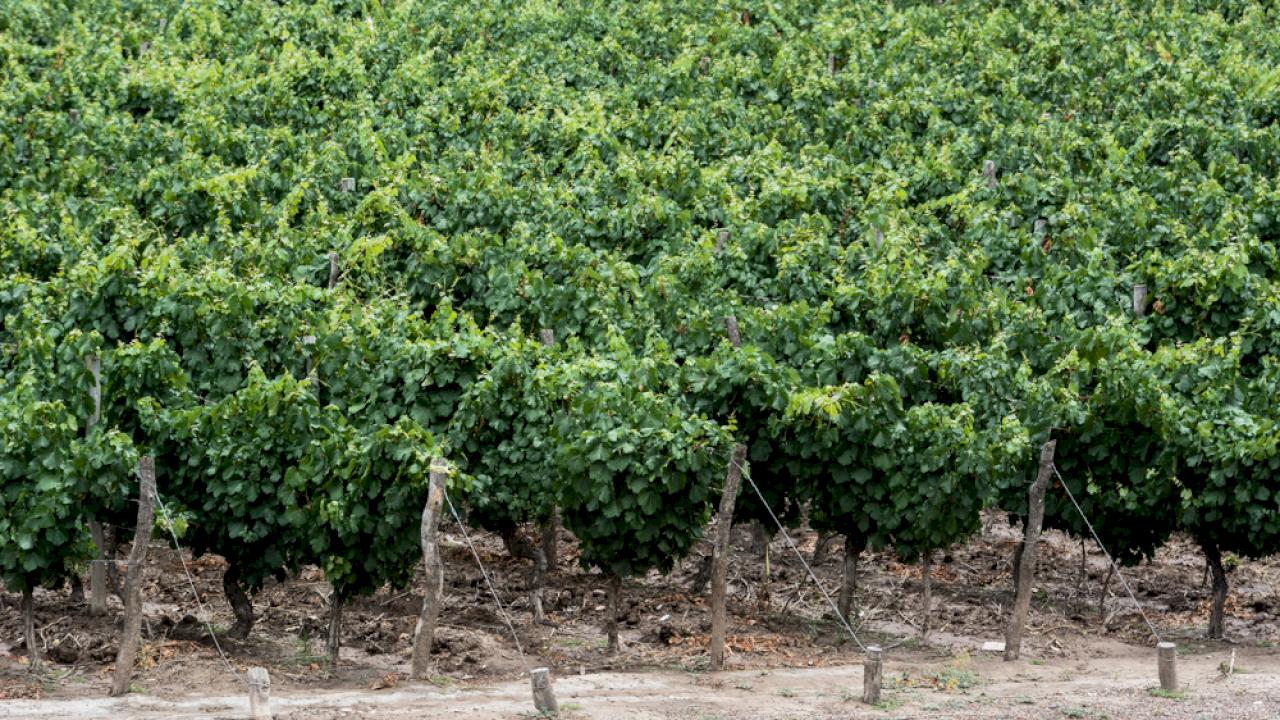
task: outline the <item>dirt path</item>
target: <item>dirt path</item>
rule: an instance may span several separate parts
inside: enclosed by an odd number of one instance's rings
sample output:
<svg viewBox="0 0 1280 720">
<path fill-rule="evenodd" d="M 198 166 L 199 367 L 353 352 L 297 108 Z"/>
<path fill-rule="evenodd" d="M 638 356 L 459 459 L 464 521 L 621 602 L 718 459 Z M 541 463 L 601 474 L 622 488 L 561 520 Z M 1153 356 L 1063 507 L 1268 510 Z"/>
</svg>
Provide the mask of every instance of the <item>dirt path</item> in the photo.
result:
<svg viewBox="0 0 1280 720">
<path fill-rule="evenodd" d="M 1160 698 L 1149 693 L 1155 682 L 1155 656 L 1130 647 L 1130 654 L 1089 660 L 1033 660 L 1007 664 L 990 657 L 916 661 L 891 658 L 886 667 L 887 687 L 882 705 L 873 709 L 858 702 L 863 674 L 857 665 L 806 669 L 746 670 L 718 674 L 661 672 L 592 674 L 559 678 L 554 685 L 566 718 L 577 720 L 615 718 L 713 720 L 717 719 L 920 718 L 1193 718 L 1271 720 L 1280 716 L 1280 653 L 1272 649 L 1239 649 L 1235 674 L 1225 678 L 1218 667 L 1230 657 L 1229 650 L 1181 657 L 1180 673 L 1187 690 L 1185 698 Z M 441 689 L 423 682 L 382 691 L 321 690 L 285 687 L 276 692 L 272 705 L 280 720 L 336 718 L 517 718 L 533 716 L 527 680 Z M 16 700 L 0 703 L 0 718 L 46 718 L 50 720 L 88 720 L 94 718 L 246 718 L 248 704 L 244 696 L 179 697 L 168 699 L 134 694 L 124 699 Z"/>
</svg>

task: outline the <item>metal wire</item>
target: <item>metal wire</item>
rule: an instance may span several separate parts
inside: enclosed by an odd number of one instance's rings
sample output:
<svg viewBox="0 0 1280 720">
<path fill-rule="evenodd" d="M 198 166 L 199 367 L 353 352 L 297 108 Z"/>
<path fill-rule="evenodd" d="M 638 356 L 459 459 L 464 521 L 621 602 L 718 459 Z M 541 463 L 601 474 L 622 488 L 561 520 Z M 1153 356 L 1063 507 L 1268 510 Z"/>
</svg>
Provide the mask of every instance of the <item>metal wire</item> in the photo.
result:
<svg viewBox="0 0 1280 720">
<path fill-rule="evenodd" d="M 166 507 L 160 497 L 157 488 L 155 494 L 156 503 L 160 510 L 173 541 L 183 570 L 193 594 L 202 619 L 216 650 L 227 668 L 235 678 L 247 687 L 251 684 L 236 671 L 233 665 L 224 652 L 209 621 L 192 576 L 182 555 L 182 550 Z"/>
<path fill-rule="evenodd" d="M 1115 574 L 1119 577 L 1123 586 L 1133 602 L 1137 607 L 1140 614 L 1158 643 L 1163 641 L 1158 631 L 1145 612 L 1142 605 L 1137 599 L 1116 562 L 1103 544 L 1098 535 L 1054 463 L 1053 470 L 1055 475 L 1066 492 L 1068 497 L 1079 513 L 1093 537 L 1111 565 Z"/>
<path fill-rule="evenodd" d="M 822 595 L 842 625 L 862 651 L 866 651 L 867 647 L 860 639 L 829 594 L 825 589 L 810 566 L 794 543 L 786 529 L 770 506 L 744 466 L 731 457 L 731 463 L 738 468 L 742 475 L 746 479 L 777 526 L 787 544 L 795 554 Z"/>
<path fill-rule="evenodd" d="M 443 496 L 478 566 L 503 619 L 509 629 L 515 643 L 518 654 L 527 671 L 531 672 L 532 668 L 528 662 L 514 626 L 497 593 L 489 574 L 485 568 L 459 514 L 445 490 Z"/>
</svg>

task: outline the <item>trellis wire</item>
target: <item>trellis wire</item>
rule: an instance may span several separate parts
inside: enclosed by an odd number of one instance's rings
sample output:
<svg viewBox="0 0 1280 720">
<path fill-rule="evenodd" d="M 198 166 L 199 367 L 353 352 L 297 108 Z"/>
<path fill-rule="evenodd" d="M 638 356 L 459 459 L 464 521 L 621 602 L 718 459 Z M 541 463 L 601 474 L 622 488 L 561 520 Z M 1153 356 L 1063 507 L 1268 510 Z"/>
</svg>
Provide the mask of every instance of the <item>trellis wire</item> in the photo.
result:
<svg viewBox="0 0 1280 720">
<path fill-rule="evenodd" d="M 1161 636 L 1145 612 L 1142 605 L 1137 599 L 1116 562 L 1103 544 L 1088 518 L 1079 504 L 1054 463 L 1053 470 L 1055 475 L 1072 503 L 1079 513 L 1085 524 L 1110 564 L 1115 574 L 1119 577 L 1124 588 L 1138 609 L 1141 616 L 1158 643 L 1163 641 Z"/>
<path fill-rule="evenodd" d="M 180 563 L 192 592 L 204 624 L 216 650 L 229 671 L 236 679 L 247 687 L 249 686 L 248 681 L 238 673 L 222 649 L 205 610 L 192 576 L 182 555 L 182 550 L 171 519 L 157 489 L 155 493 L 156 503 L 160 510 L 177 552 Z"/>
<path fill-rule="evenodd" d="M 485 568 L 460 516 L 453 504 L 446 489 L 443 495 L 469 549 L 478 566 L 502 617 L 510 632 L 516 647 L 519 656 L 527 671 L 531 671 L 532 669 L 526 658 L 521 644 L 514 626 L 494 587 L 489 574 Z"/>
<path fill-rule="evenodd" d="M 748 481 L 758 498 L 777 526 L 788 546 L 795 554 L 839 621 L 862 651 L 866 651 L 867 647 L 860 639 L 855 631 L 821 583 L 812 569 L 794 543 L 788 532 L 775 513 L 752 478 L 746 467 L 731 458 L 731 462 L 741 471 L 743 477 Z"/>
</svg>

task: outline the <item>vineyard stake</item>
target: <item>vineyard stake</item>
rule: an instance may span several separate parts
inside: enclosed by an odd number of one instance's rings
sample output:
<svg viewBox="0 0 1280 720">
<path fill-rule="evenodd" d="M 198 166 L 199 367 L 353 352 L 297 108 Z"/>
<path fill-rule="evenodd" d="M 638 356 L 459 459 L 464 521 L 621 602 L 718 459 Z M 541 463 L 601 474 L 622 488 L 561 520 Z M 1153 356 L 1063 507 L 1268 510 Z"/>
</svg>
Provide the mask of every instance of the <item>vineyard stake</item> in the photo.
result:
<svg viewBox="0 0 1280 720">
<path fill-rule="evenodd" d="M 1176 665 L 1176 644 L 1171 642 L 1159 642 L 1157 646 L 1158 652 L 1158 671 L 1161 688 L 1168 692 L 1177 692 L 1179 688 L 1178 683 Z"/>
<path fill-rule="evenodd" d="M 104 615 L 106 611 L 107 579 L 105 534 L 101 523 L 95 520 L 89 520 L 88 525 L 92 540 L 97 550 L 97 560 L 90 562 L 90 614 L 96 616 Z M 85 365 L 91 374 L 94 381 L 90 391 L 94 409 L 87 423 L 87 429 L 92 429 L 101 420 L 102 395 L 101 366 L 99 357 L 94 354 L 85 358 Z"/>
<path fill-rule="evenodd" d="M 541 546 L 546 566 L 543 577 L 538 585 L 539 591 L 545 594 L 545 575 L 555 571 L 558 561 L 558 530 L 561 524 L 559 507 L 553 507 L 549 521 L 542 529 Z M 540 332 L 540 342 L 547 347 L 553 347 L 556 341 L 554 328 L 542 328 Z"/>
<path fill-rule="evenodd" d="M 339 662 L 342 615 L 342 600 L 335 586 L 330 596 L 330 616 L 328 632 L 326 639 L 326 649 L 330 671 L 336 670 Z"/>
<path fill-rule="evenodd" d="M 349 193 L 354 192 L 355 188 L 355 179 L 352 177 L 343 177 L 340 181 L 340 188 L 342 192 Z"/>
<path fill-rule="evenodd" d="M 537 712 L 545 714 L 555 714 L 559 712 L 558 704 L 552 687 L 549 669 L 544 667 L 531 670 L 531 685 L 534 705 Z"/>
<path fill-rule="evenodd" d="M 985 179 L 988 190 L 994 190 L 998 187 L 997 170 L 994 161 L 990 160 L 985 160 L 983 167 L 983 176 Z"/>
<path fill-rule="evenodd" d="M 28 670 L 33 673 L 39 671 L 41 664 L 41 659 L 34 622 L 34 608 L 33 589 L 29 586 L 22 591 L 21 606 L 23 617 L 23 624 L 24 642 L 27 648 Z"/>
<path fill-rule="evenodd" d="M 730 237 L 730 233 L 727 229 L 718 230 L 715 246 L 715 251 L 718 255 L 723 250 Z"/>
<path fill-rule="evenodd" d="M 723 669 L 725 650 L 726 612 L 726 586 L 733 513 L 742 473 L 742 465 L 746 458 L 747 448 L 744 444 L 736 444 L 733 449 L 719 506 L 711 572 L 711 611 L 710 670 L 715 671 Z"/>
<path fill-rule="evenodd" d="M 1145 316 L 1147 308 L 1147 284 L 1134 284 L 1132 288 L 1132 308 L 1136 317 L 1141 317 Z"/>
<path fill-rule="evenodd" d="M 267 669 L 260 667 L 253 667 L 247 671 L 247 682 L 249 689 L 249 695 L 250 713 L 252 720 L 272 720 L 273 716 L 270 707 L 270 679 Z"/>
<path fill-rule="evenodd" d="M 1024 544 L 1018 568 L 1013 609 L 1006 633 L 1004 661 L 1013 661 L 1019 658 L 1023 632 L 1029 611 L 1037 545 L 1043 522 L 1046 491 L 1052 470 L 1056 444 L 1056 440 L 1050 440 L 1041 447 L 1038 475 L 1029 492 L 1029 512 L 1024 531 Z"/>
<path fill-rule="evenodd" d="M 931 571 L 932 551 L 923 552 L 921 563 L 922 585 L 922 602 L 923 616 L 921 620 L 921 642 L 927 645 L 931 628 L 931 608 L 932 602 Z"/>
<path fill-rule="evenodd" d="M 735 316 L 731 315 L 725 317 L 726 333 L 733 347 L 740 348 L 742 344 L 741 337 L 737 320 Z"/>
<path fill-rule="evenodd" d="M 430 676 L 430 655 L 439 615 L 444 576 L 438 543 L 437 530 L 444 496 L 448 467 L 444 460 L 437 458 L 432 462 L 427 500 L 423 510 L 421 526 L 421 540 L 427 580 L 423 603 L 415 630 L 414 645 L 412 660 L 412 675 L 414 679 L 425 679 Z"/>
<path fill-rule="evenodd" d="M 864 662 L 863 693 L 862 700 L 864 704 L 874 705 L 880 703 L 882 683 L 882 650 L 880 646 L 873 645 L 866 648 L 866 656 Z"/>
<path fill-rule="evenodd" d="M 139 459 L 138 472 L 140 481 L 139 506 L 134 538 L 129 557 L 125 586 L 125 616 L 123 633 L 116 661 L 115 674 L 110 695 L 116 698 L 128 692 L 139 647 L 142 617 L 142 582 L 145 574 L 147 549 L 151 539 L 155 498 L 155 474 L 154 457 L 148 456 Z"/>
<path fill-rule="evenodd" d="M 331 251 L 328 256 L 329 264 L 329 270 L 328 289 L 332 290 L 336 287 L 339 277 L 339 260 L 337 251 Z"/>
<path fill-rule="evenodd" d="M 618 654 L 620 646 L 618 631 L 618 616 L 621 604 L 622 584 L 622 579 L 620 575 L 610 572 L 607 577 L 607 600 L 606 625 L 607 643 L 606 652 L 608 656 L 612 657 Z"/>
</svg>

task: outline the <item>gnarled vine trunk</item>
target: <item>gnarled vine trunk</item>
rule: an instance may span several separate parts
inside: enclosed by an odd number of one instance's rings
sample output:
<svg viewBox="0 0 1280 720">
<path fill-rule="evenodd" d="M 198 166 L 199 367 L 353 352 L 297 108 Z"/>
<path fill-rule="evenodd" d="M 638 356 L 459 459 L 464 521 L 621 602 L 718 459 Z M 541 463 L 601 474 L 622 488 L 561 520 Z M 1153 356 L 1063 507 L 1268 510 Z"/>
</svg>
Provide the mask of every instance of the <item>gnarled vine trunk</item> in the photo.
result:
<svg viewBox="0 0 1280 720">
<path fill-rule="evenodd" d="M 240 573 L 235 563 L 230 563 L 223 575 L 223 587 L 224 593 L 230 604 L 236 620 L 227 633 L 228 638 L 243 639 L 247 637 L 253 626 L 255 620 L 253 606 L 250 598 L 240 583 Z"/>
<path fill-rule="evenodd" d="M 1201 542 L 1202 548 L 1206 556 L 1212 576 L 1212 596 L 1211 611 L 1208 632 L 1209 638 L 1220 639 L 1225 636 L 1225 625 L 1224 608 L 1229 588 L 1220 548 L 1213 542 Z"/>
<path fill-rule="evenodd" d="M 606 613 L 607 653 L 611 657 L 619 652 L 618 617 L 620 610 L 622 586 L 622 578 L 615 574 L 609 574 L 607 588 L 608 596 L 608 605 Z"/>
<path fill-rule="evenodd" d="M 857 584 L 857 559 L 865 549 L 866 539 L 851 533 L 846 533 L 843 563 L 843 578 L 838 601 L 838 610 L 842 617 L 852 624 L 857 619 L 851 616 Z"/>
</svg>

